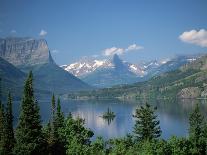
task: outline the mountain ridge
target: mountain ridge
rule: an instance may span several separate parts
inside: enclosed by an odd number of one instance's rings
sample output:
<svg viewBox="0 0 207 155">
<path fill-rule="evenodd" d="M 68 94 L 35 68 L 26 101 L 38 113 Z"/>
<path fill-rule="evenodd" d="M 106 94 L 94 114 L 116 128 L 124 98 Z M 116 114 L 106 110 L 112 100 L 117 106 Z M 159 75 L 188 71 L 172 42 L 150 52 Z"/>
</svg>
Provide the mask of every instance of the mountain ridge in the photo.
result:
<svg viewBox="0 0 207 155">
<path fill-rule="evenodd" d="M 179 67 L 185 64 L 195 60 L 199 57 L 199 55 L 179 56 L 162 60 L 154 60 L 147 62 L 138 63 L 138 65 L 127 62 L 120 59 L 118 55 L 114 55 L 112 58 L 104 59 L 86 59 L 86 58 L 77 62 L 67 65 L 62 65 L 61 67 L 67 71 L 78 77 L 84 81 L 96 87 L 102 88 L 105 87 L 112 87 L 116 85 L 123 84 L 128 84 L 138 82 L 145 81 L 149 79 L 154 76 L 158 75 L 162 73 L 177 69 Z"/>
<path fill-rule="evenodd" d="M 159 75 L 152 77 L 149 81 L 140 82 L 128 85 L 123 85 L 110 88 L 97 90 L 86 92 L 81 92 L 74 94 L 69 94 L 68 97 L 74 99 L 98 99 L 113 98 L 117 98 L 122 100 L 141 99 L 167 99 L 186 98 L 190 99 L 195 98 L 207 98 L 207 55 L 203 55 L 196 60 L 192 61 L 189 63 L 183 65 L 177 69 L 169 72 L 163 73 Z"/>
<path fill-rule="evenodd" d="M 76 77 L 59 67 L 55 62 L 52 57 L 47 43 L 45 39 L 23 38 L 7 38 L 3 39 L 0 39 L 0 57 L 6 61 L 11 64 L 25 74 L 27 74 L 31 69 L 33 72 L 35 89 L 41 90 L 45 92 L 52 92 L 58 94 L 65 93 L 69 91 L 86 90 L 91 88 L 90 86 Z"/>
</svg>

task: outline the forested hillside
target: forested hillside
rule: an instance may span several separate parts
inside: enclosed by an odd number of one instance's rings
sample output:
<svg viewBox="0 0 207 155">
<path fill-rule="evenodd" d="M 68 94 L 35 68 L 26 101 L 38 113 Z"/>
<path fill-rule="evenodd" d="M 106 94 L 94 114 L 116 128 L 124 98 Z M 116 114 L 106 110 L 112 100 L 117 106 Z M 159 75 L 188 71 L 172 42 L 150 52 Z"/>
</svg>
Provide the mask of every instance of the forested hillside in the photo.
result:
<svg viewBox="0 0 207 155">
<path fill-rule="evenodd" d="M 195 61 L 184 65 L 177 70 L 161 74 L 160 76 L 156 76 L 145 82 L 141 82 L 130 85 L 122 85 L 111 88 L 96 90 L 87 92 L 83 91 L 75 94 L 69 94 L 68 97 L 70 98 L 77 99 L 110 98 L 130 99 L 145 98 L 176 98 L 174 97 L 183 98 L 201 98 L 199 97 L 205 98 L 207 95 L 207 56 L 205 55 Z"/>
</svg>

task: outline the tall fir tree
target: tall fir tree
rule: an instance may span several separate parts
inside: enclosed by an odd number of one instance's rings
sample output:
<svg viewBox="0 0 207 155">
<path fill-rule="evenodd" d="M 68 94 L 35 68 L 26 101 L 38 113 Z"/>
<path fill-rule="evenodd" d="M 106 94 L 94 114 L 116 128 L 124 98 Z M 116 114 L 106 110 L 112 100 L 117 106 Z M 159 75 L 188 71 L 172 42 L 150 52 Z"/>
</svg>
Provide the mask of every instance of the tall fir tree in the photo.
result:
<svg viewBox="0 0 207 155">
<path fill-rule="evenodd" d="M 2 78 L 0 76 L 0 102 L 2 99 Z"/>
<path fill-rule="evenodd" d="M 56 106 L 55 96 L 53 93 L 51 104 L 51 134 L 53 135 L 51 135 L 55 140 L 56 136 L 55 138 L 56 134 L 55 121 Z"/>
<path fill-rule="evenodd" d="M 25 83 L 24 90 L 23 98 L 22 99 L 21 110 L 19 118 L 19 121 L 16 130 L 16 144 L 14 150 L 15 154 L 18 155 L 37 155 L 45 154 L 46 149 L 45 145 L 46 145 L 42 132 L 41 119 L 40 120 L 39 108 L 36 101 L 34 96 L 33 85 L 33 75 L 31 71 Z"/>
<path fill-rule="evenodd" d="M 14 147 L 15 141 L 14 135 L 13 124 L 13 119 L 12 104 L 12 98 L 10 92 L 8 94 L 7 104 L 5 116 L 5 136 L 6 146 L 5 148 L 6 154 L 10 155 L 10 153 L 11 155 Z"/>
<path fill-rule="evenodd" d="M 151 107 L 150 105 L 146 103 L 145 106 L 141 106 L 140 108 L 136 109 L 136 113 L 133 116 L 136 120 L 134 128 L 134 131 L 133 131 L 137 140 L 142 140 L 140 141 L 146 140 L 150 140 L 155 139 L 161 136 L 161 130 L 159 125 L 159 121 L 157 119 L 157 115 L 156 117 L 155 112 L 156 108 Z"/>
<path fill-rule="evenodd" d="M 64 123 L 64 115 L 61 109 L 60 98 L 58 98 L 57 102 L 57 106 L 55 118 L 55 125 L 57 129 L 57 130 L 62 127 L 63 127 Z"/>
<path fill-rule="evenodd" d="M 53 94 L 51 102 L 51 117 L 50 124 L 48 129 L 50 129 L 49 137 L 48 141 L 49 143 L 49 147 L 50 153 L 48 154 L 55 155 L 63 155 L 65 154 L 65 150 L 63 141 L 60 137 L 58 131 L 60 127 L 63 127 L 64 123 L 64 116 L 61 110 L 60 100 L 59 97 L 57 101 L 57 105 L 56 107 L 55 95 Z"/>
<path fill-rule="evenodd" d="M 193 145 L 192 152 L 194 152 L 194 154 L 200 154 L 205 153 L 205 148 L 204 144 L 205 145 L 203 141 L 204 129 L 205 127 L 204 118 L 201 113 L 200 108 L 198 104 L 196 104 L 195 108 L 191 114 L 189 118 L 189 138 L 191 142 Z"/>
<path fill-rule="evenodd" d="M 0 153 L 1 155 L 5 155 L 6 154 L 5 151 L 6 140 L 5 135 L 5 126 L 6 122 L 5 124 L 5 118 L 4 107 L 2 103 L 1 102 L 0 100 Z"/>
</svg>

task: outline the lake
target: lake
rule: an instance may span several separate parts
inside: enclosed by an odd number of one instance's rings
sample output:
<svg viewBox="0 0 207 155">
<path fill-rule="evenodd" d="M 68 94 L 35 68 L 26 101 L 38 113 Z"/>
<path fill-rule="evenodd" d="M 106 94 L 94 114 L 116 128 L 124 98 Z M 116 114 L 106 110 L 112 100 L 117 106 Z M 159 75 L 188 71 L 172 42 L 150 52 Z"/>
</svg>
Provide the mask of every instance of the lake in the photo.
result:
<svg viewBox="0 0 207 155">
<path fill-rule="evenodd" d="M 77 101 L 65 100 L 61 102 L 62 109 L 66 116 L 70 111 L 73 115 L 73 117 L 80 117 L 85 119 L 85 126 L 90 129 L 95 133 L 94 137 L 101 136 L 107 139 L 117 137 L 123 137 L 128 133 L 132 133 L 133 128 L 135 120 L 132 116 L 135 112 L 135 109 L 141 105 L 143 105 L 146 101 L 143 101 L 123 102 L 115 100 L 95 101 Z M 188 130 L 188 121 L 189 115 L 193 109 L 196 103 L 199 103 L 203 114 L 207 114 L 207 102 L 204 100 L 183 100 L 170 102 L 168 101 L 153 100 L 155 101 L 147 101 L 147 102 L 157 107 L 156 113 L 160 122 L 162 133 L 162 138 L 167 139 L 173 135 L 179 136 L 183 136 L 183 137 L 187 136 Z M 39 101 L 41 112 L 43 122 L 47 122 L 50 116 L 50 100 L 48 101 Z M 101 117 L 103 113 L 107 111 L 107 108 L 110 108 L 114 113 L 115 111 L 116 117 L 110 122 L 109 122 Z M 15 123 L 17 120 L 18 110 L 14 110 L 15 112 Z"/>
</svg>

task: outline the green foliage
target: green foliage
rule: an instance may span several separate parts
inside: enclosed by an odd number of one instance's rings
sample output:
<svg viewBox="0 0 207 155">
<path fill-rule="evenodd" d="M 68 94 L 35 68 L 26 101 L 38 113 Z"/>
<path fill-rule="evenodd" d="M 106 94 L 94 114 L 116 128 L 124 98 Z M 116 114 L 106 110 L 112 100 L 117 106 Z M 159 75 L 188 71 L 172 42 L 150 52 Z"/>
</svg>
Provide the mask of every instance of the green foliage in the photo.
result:
<svg viewBox="0 0 207 155">
<path fill-rule="evenodd" d="M 45 154 L 45 140 L 42 133 L 42 129 L 39 111 L 39 108 L 37 104 L 37 101 L 35 101 L 33 89 L 33 76 L 31 71 L 25 83 L 24 90 L 24 94 L 22 99 L 21 110 L 19 118 L 19 121 L 16 130 L 16 142 L 17 142 L 15 146 L 14 151 L 16 155 L 30 155 Z"/>
<path fill-rule="evenodd" d="M 152 140 L 160 137 L 161 135 L 161 130 L 159 125 L 159 121 L 157 119 L 156 121 L 157 117 L 155 114 L 155 112 L 156 108 L 153 108 L 148 104 L 146 102 L 145 106 L 141 106 L 141 107 L 136 109 L 135 115 L 132 116 L 135 118 L 136 118 L 135 126 L 134 127 L 134 131 L 133 131 L 135 135 L 137 140 L 142 140 L 140 141 L 147 140 Z"/>
<path fill-rule="evenodd" d="M 12 100 L 11 95 L 9 92 L 8 97 L 7 106 L 5 110 L 4 107 L 0 102 L 0 154 L 7 155 L 11 155 L 13 154 L 13 150 L 15 142 L 14 135 L 13 126 L 13 122 L 12 105 Z"/>
<path fill-rule="evenodd" d="M 202 141 L 206 142 L 205 143 L 205 154 L 207 154 L 207 123 L 206 121 L 204 127 L 203 132 Z"/>
<path fill-rule="evenodd" d="M 6 110 L 5 117 L 5 150 L 6 154 L 10 155 L 10 153 L 11 155 L 14 147 L 15 141 L 14 135 L 13 124 L 12 104 L 12 100 L 11 95 L 9 92 L 8 97 Z"/>
<path fill-rule="evenodd" d="M 132 136 L 131 135 L 127 135 L 127 136 L 123 138 L 112 139 L 109 141 L 110 147 L 111 145 L 110 149 L 110 153 L 108 154 L 123 154 L 123 155 L 128 153 L 129 149 L 131 152 L 133 149 L 134 143 L 132 139 Z"/>
<path fill-rule="evenodd" d="M 63 155 L 65 154 L 64 141 L 61 137 L 59 133 L 60 128 L 62 128 L 64 124 L 64 115 L 62 111 L 61 110 L 60 100 L 58 97 L 57 105 L 56 107 L 55 95 L 53 94 L 51 102 L 51 117 L 50 121 L 45 128 L 44 132 L 45 132 L 47 138 L 48 146 L 48 150 L 50 155 L 54 155 L 58 154 L 59 155 Z"/>
<path fill-rule="evenodd" d="M 55 117 L 55 124 L 57 128 L 59 128 L 63 127 L 64 123 L 64 115 L 61 109 L 61 105 L 60 100 L 58 97 L 57 103 L 57 107 Z"/>
<path fill-rule="evenodd" d="M 108 111 L 103 114 L 103 118 L 107 119 L 108 118 L 114 118 L 115 117 L 115 113 L 112 111 L 111 110 L 109 107 L 107 110 Z"/>
<path fill-rule="evenodd" d="M 60 130 L 60 132 L 61 136 L 65 138 L 65 142 L 66 152 L 68 154 L 88 154 L 86 153 L 90 152 L 90 148 L 87 147 L 90 145 L 90 139 L 93 135 L 93 133 L 92 131 L 85 128 L 84 125 L 84 120 L 80 118 L 75 119 L 74 120 L 70 114 L 69 117 L 66 119 L 64 127 Z"/>
<path fill-rule="evenodd" d="M 0 154 L 4 155 L 5 153 L 6 155 L 6 147 L 5 149 L 6 143 L 6 139 L 5 135 L 6 131 L 5 133 L 6 129 L 5 130 L 6 123 L 5 118 L 4 107 L 2 103 L 1 102 L 0 100 Z"/>
<path fill-rule="evenodd" d="M 99 155 L 103 155 L 107 152 L 105 152 L 105 146 L 106 148 L 105 143 L 102 137 L 97 137 L 96 140 L 95 140 L 91 143 L 90 154 Z"/>
<path fill-rule="evenodd" d="M 54 144 L 57 139 L 57 129 L 55 123 L 55 116 L 56 108 L 55 110 L 56 106 L 55 96 L 53 93 L 51 103 L 51 113 L 50 128 L 51 128 L 50 131 L 50 140 L 49 140 L 52 145 L 53 142 Z"/>
<path fill-rule="evenodd" d="M 205 146 L 207 142 L 206 143 L 204 139 L 203 138 L 205 126 L 204 128 L 204 118 L 201 113 L 200 110 L 199 106 L 197 103 L 196 106 L 194 110 L 191 114 L 189 120 L 189 126 L 190 124 L 189 131 L 189 138 L 193 145 L 192 151 L 196 154 L 201 154 L 205 153 Z"/>
<path fill-rule="evenodd" d="M 187 155 L 192 154 L 191 150 L 192 146 L 190 142 L 190 141 L 185 138 L 179 138 L 174 136 L 172 137 L 168 140 L 168 144 L 170 148 L 170 154 L 175 155 Z"/>
</svg>

